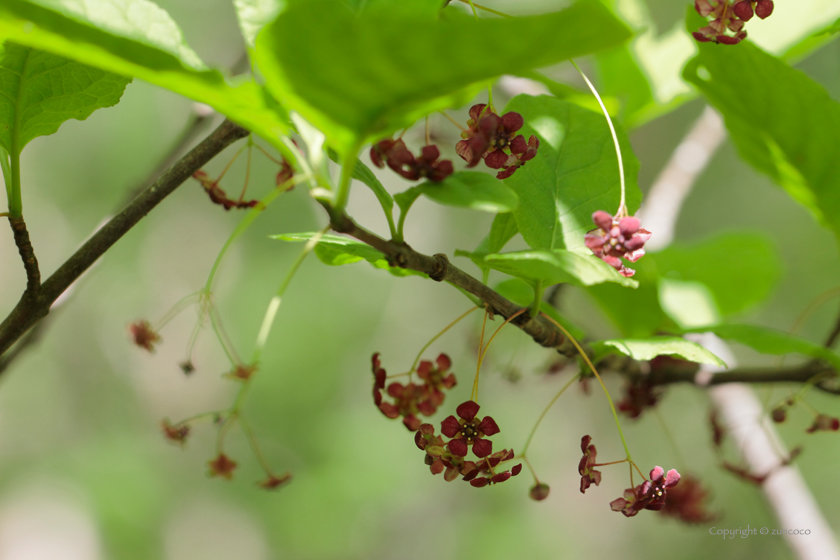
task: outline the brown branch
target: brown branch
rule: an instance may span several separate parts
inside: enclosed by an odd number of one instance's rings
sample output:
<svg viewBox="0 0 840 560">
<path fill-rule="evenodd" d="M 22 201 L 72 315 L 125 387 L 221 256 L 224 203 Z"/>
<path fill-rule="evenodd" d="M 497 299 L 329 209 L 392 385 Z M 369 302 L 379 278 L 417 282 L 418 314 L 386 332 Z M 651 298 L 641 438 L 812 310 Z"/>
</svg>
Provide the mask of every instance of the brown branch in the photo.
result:
<svg viewBox="0 0 840 560">
<path fill-rule="evenodd" d="M 840 316 L 838 319 L 829 335 L 826 340 L 824 344 L 825 348 L 831 348 L 835 343 L 840 335 Z"/>
<path fill-rule="evenodd" d="M 9 221 L 12 229 L 15 242 L 22 260 L 27 277 L 27 285 L 25 293 L 30 294 L 34 294 L 39 288 L 41 284 L 40 272 L 37 259 L 32 245 L 30 240 L 28 231 L 23 217 L 17 218 L 9 217 Z"/>
<path fill-rule="evenodd" d="M 48 314 L 52 304 L 89 267 L 158 204 L 197 171 L 230 144 L 249 135 L 248 131 L 226 119 L 222 124 L 149 187 L 128 204 L 122 212 L 113 218 L 94 235 L 33 293 L 27 290 L 14 309 L 0 325 L 0 357 L 37 322 Z"/>
<path fill-rule="evenodd" d="M 325 202 L 324 207 L 330 215 L 332 228 L 339 233 L 344 233 L 358 239 L 383 253 L 394 266 L 423 272 L 436 281 L 446 281 L 475 296 L 489 307 L 492 312 L 506 319 L 523 309 L 449 262 L 446 256 L 442 254 L 431 256 L 422 254 L 412 249 L 408 244 L 386 240 L 360 227 L 344 213 L 337 213 Z M 576 352 L 573 346 L 553 324 L 542 317 L 531 318 L 526 314 L 522 314 L 510 322 L 528 334 L 540 345 L 553 348 L 564 355 L 573 356 Z"/>
</svg>

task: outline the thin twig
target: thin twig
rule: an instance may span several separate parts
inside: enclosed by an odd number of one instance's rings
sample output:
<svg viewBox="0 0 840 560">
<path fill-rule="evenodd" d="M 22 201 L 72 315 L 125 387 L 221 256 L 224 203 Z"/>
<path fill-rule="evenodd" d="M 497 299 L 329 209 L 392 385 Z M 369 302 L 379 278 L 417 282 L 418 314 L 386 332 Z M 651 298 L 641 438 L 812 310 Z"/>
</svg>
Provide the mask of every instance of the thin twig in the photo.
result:
<svg viewBox="0 0 840 560">
<path fill-rule="evenodd" d="M 0 356 L 4 353 L 35 324 L 47 315 L 53 302 L 86 270 L 149 212 L 197 171 L 225 148 L 235 141 L 248 135 L 248 131 L 226 119 L 220 126 L 136 198 L 119 214 L 113 218 L 94 235 L 33 293 L 27 291 L 9 315 L 0 325 Z"/>
</svg>

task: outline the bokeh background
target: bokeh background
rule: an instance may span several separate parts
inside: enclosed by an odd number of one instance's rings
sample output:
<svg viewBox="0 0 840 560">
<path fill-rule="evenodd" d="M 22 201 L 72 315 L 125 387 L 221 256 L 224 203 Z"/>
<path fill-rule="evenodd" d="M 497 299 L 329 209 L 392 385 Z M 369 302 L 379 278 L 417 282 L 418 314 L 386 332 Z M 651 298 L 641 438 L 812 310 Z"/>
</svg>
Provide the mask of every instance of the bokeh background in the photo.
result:
<svg viewBox="0 0 840 560">
<path fill-rule="evenodd" d="M 272 494 L 254 485 L 264 478 L 239 429 L 229 433 L 227 451 L 240 465 L 232 482 L 206 477 L 206 462 L 213 457 L 215 432 L 210 424 L 197 425 L 184 451 L 164 442 L 158 423 L 229 406 L 238 387 L 220 376 L 230 367 L 208 328 L 202 333 L 194 355 L 197 371 L 187 378 L 178 368 L 198 314 L 190 307 L 162 330 L 164 342 L 152 356 L 130 344 L 125 326 L 138 318 L 158 319 L 178 300 L 202 287 L 218 251 L 243 215 L 210 204 L 197 182 L 185 184 L 115 246 L 85 278 L 51 320 L 45 339 L 0 378 L 0 559 L 260 559 L 567 558 L 616 557 L 627 558 L 792 558 L 780 536 L 727 540 L 709 534 L 709 528 L 778 527 L 759 489 L 739 482 L 717 467 L 707 424 L 708 399 L 700 389 L 672 387 L 656 413 L 623 424 L 635 459 L 641 466 L 661 465 L 697 475 L 712 492 L 717 521 L 692 528 L 648 511 L 628 520 L 607 506 L 628 485 L 624 467 L 606 468 L 602 485 L 580 495 L 576 470 L 581 435 L 593 435 L 602 461 L 621 458 L 621 447 L 603 394 L 572 389 L 547 416 L 528 454 L 552 495 L 541 504 L 528 500 L 529 474 L 483 491 L 431 476 L 405 427 L 383 417 L 370 400 L 370 355 L 377 350 L 390 374 L 405 370 L 424 343 L 470 305 L 455 289 L 415 277 L 397 278 L 362 263 L 331 269 L 310 256 L 297 274 L 285 299 L 245 410 L 267 457 L 279 472 L 294 471 L 293 483 Z M 55 135 L 34 140 L 22 159 L 25 214 L 43 273 L 51 273 L 104 218 L 115 211 L 168 151 L 190 118 L 192 102 L 135 80 L 117 107 L 98 111 L 85 122 L 69 121 Z M 758 230 L 773 242 L 780 259 L 779 281 L 770 299 L 739 319 L 787 330 L 812 299 L 837 285 L 840 269 L 835 239 L 782 191 L 741 162 L 731 144 L 725 143 L 706 168 L 680 214 L 677 240 L 698 240 L 722 230 Z M 269 239 L 272 234 L 319 230 L 327 220 L 302 187 L 280 197 L 232 248 L 221 269 L 213 299 L 240 354 L 250 355 L 264 310 L 300 246 Z M 482 374 L 481 403 L 503 428 L 496 444 L 520 449 L 537 415 L 571 373 L 547 375 L 553 355 L 511 328 L 494 343 Z M 158 0 L 183 28 L 188 42 L 210 64 L 230 68 L 244 51 L 231 5 L 225 0 Z M 788 445 L 806 444 L 797 463 L 831 526 L 840 527 L 840 487 L 835 483 L 840 451 L 836 434 L 805 435 L 810 413 L 797 409 L 779 431 Z M 419 201 L 407 221 L 407 241 L 426 254 L 474 248 L 487 232 L 492 216 Z M 698 99 L 630 132 L 641 166 L 640 185 L 647 190 L 676 145 L 703 109 Z M 427 359 L 447 351 L 461 380 L 446 406 L 467 400 L 480 323 L 475 315 L 431 346 Z M 840 43 L 834 41 L 796 65 L 840 99 Z M 24 287 L 24 277 L 10 235 L 0 235 L 0 309 L 11 309 Z M 582 291 L 569 289 L 562 297 L 569 314 L 601 339 L 617 332 Z M 791 39 L 783 33 L 792 25 L 801 32 L 821 25 L 780 15 L 750 27 L 761 45 Z M 684 2 L 647 0 L 655 37 L 665 37 L 685 14 Z M 376 202 L 366 189 L 356 188 L 348 211 L 361 223 L 383 234 L 388 231 Z M 822 341 L 840 307 L 835 299 L 814 312 L 800 334 Z M 272 189 L 276 167 L 255 152 L 250 191 L 257 196 Z M 560 9 L 558 1 L 484 2 L 514 14 Z M 453 146 L 458 132 L 442 118 L 431 123 L 438 142 Z M 222 185 L 235 194 L 244 180 L 245 158 L 239 158 Z M 825 413 L 840 415 L 839 401 L 815 392 L 808 402 Z M 208 166 L 209 174 L 218 173 L 238 148 L 236 144 Z M 734 348 L 742 364 L 773 363 L 766 358 Z M 550 68 L 551 75 L 580 86 L 570 67 Z M 405 188 L 394 175 L 379 174 L 392 193 Z M 422 127 L 406 136 L 415 148 L 422 142 Z M 663 420 L 675 434 L 677 451 L 663 432 Z M 614 395 L 621 394 L 620 380 L 607 381 Z M 475 273 L 468 260 L 455 262 Z"/>
</svg>

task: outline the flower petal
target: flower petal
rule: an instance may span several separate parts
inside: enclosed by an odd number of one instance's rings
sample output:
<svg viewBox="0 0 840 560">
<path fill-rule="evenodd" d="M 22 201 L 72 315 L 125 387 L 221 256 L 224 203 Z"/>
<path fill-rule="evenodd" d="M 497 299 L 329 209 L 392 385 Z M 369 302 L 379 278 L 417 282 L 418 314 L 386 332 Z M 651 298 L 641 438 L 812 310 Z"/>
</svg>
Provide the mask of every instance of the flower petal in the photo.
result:
<svg viewBox="0 0 840 560">
<path fill-rule="evenodd" d="M 447 447 L 452 454 L 461 457 L 465 457 L 468 451 L 468 447 L 466 443 L 463 439 L 453 439 L 448 442 Z"/>
<path fill-rule="evenodd" d="M 439 372 L 442 373 L 446 372 L 451 366 L 451 361 L 449 357 L 445 354 L 441 353 L 437 358 L 436 361 L 438 368 Z"/>
<path fill-rule="evenodd" d="M 508 133 L 512 133 L 517 131 L 524 125 L 524 120 L 520 113 L 513 112 L 508 112 L 501 117 L 501 122 L 505 129 Z"/>
<path fill-rule="evenodd" d="M 650 471 L 649 477 L 652 482 L 661 482 L 661 480 L 665 474 L 665 470 L 660 466 L 656 466 L 655 468 Z"/>
<path fill-rule="evenodd" d="M 516 465 L 511 469 L 511 476 L 516 476 L 521 473 L 522 468 L 522 464 L 521 463 Z"/>
<path fill-rule="evenodd" d="M 605 231 L 609 231 L 612 227 L 613 217 L 605 211 L 595 211 L 592 216 L 593 222 Z"/>
<path fill-rule="evenodd" d="M 492 442 L 488 440 L 484 439 L 476 439 L 473 444 L 473 453 L 478 457 L 483 458 L 492 453 Z M 458 441 L 457 439 L 452 441 Z"/>
<path fill-rule="evenodd" d="M 496 149 L 491 152 L 486 156 L 484 160 L 486 165 L 492 169 L 500 169 L 507 162 L 508 156 L 503 151 Z"/>
<path fill-rule="evenodd" d="M 447 437 L 452 438 L 459 434 L 461 429 L 461 426 L 457 419 L 452 415 L 451 415 L 445 419 L 441 422 L 441 432 Z"/>
<path fill-rule="evenodd" d="M 470 480 L 470 484 L 474 487 L 483 487 L 489 484 L 489 480 L 486 478 L 481 477 L 483 478 L 476 478 L 472 480 Z"/>
<path fill-rule="evenodd" d="M 491 436 L 496 434 L 500 432 L 500 429 L 497 424 L 491 416 L 485 416 L 479 426 L 480 431 L 484 433 L 485 436 Z"/>
<path fill-rule="evenodd" d="M 428 163 L 431 163 L 435 161 L 440 157 L 440 153 L 438 147 L 435 145 L 428 145 L 421 148 L 421 159 Z"/>
<path fill-rule="evenodd" d="M 667 472 L 665 479 L 665 487 L 670 488 L 677 485 L 681 477 L 679 473 L 674 469 L 672 469 Z"/>
<path fill-rule="evenodd" d="M 461 404 L 456 408 L 456 412 L 459 416 L 465 420 L 469 421 L 473 420 L 476 416 L 480 408 L 478 404 L 471 400 L 465 402 Z"/>
</svg>

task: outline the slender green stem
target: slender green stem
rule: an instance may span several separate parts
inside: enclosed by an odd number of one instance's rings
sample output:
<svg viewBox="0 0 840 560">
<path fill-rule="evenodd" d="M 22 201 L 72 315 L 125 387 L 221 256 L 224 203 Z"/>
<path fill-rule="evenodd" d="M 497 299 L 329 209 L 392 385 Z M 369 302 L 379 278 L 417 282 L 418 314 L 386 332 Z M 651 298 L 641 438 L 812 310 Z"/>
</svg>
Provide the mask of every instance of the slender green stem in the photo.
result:
<svg viewBox="0 0 840 560">
<path fill-rule="evenodd" d="M 404 242 L 404 224 L 407 216 L 416 199 L 416 197 L 404 208 L 400 207 L 400 214 L 397 225 L 397 231 L 396 236 L 392 239 L 397 242 Z"/>
<path fill-rule="evenodd" d="M 505 326 L 514 319 L 520 315 L 525 312 L 525 309 L 521 309 L 506 319 L 496 330 L 488 341 L 484 347 L 483 351 L 480 356 L 480 362 L 484 363 L 483 362 L 490 345 L 502 329 Z"/>
<path fill-rule="evenodd" d="M 245 217 L 237 226 L 223 246 L 212 267 L 204 288 L 205 293 L 210 293 L 215 276 L 222 261 L 226 253 L 234 241 L 245 232 L 265 208 L 277 197 L 281 194 L 287 191 L 289 187 L 306 179 L 302 177 L 295 176 L 280 185 L 261 200 L 259 204 L 252 208 Z"/>
<path fill-rule="evenodd" d="M 183 297 L 172 306 L 157 323 L 153 326 L 153 330 L 159 331 L 175 317 L 188 307 L 193 304 L 193 300 L 198 298 L 203 294 L 200 292 L 196 292 Z"/>
<path fill-rule="evenodd" d="M 468 0 L 459 0 L 464 3 L 469 4 L 475 9 L 475 8 L 503 17 L 510 18 L 514 18 L 514 16 L 492 9 L 472 2 Z"/>
<path fill-rule="evenodd" d="M 589 358 L 578 342 L 565 328 L 552 318 L 541 312 L 540 314 L 557 327 L 573 344 L 578 351 L 581 357 L 585 362 L 593 373 L 601 386 L 604 393 L 608 401 L 611 410 L 628 460 L 632 463 L 632 458 L 624 436 L 616 410 L 612 399 L 600 375 L 597 371 Z"/>
<path fill-rule="evenodd" d="M 445 327 L 426 343 L 418 353 L 409 371 L 398 375 L 406 375 L 411 376 L 412 372 L 414 372 L 423 354 L 432 344 L 464 318 L 480 307 L 476 306 L 461 315 Z"/>
<path fill-rule="evenodd" d="M 608 112 L 599 94 L 591 82 L 573 60 L 570 61 L 580 74 L 595 97 L 599 104 L 605 117 L 611 133 L 617 157 L 619 171 L 621 195 L 619 207 L 615 217 L 627 216 L 626 199 L 625 178 L 624 169 L 621 151 L 615 128 Z"/>
<path fill-rule="evenodd" d="M 539 279 L 536 283 L 534 290 L 535 296 L 529 310 L 530 317 L 537 317 L 539 313 L 544 291 L 543 281 Z"/>
<path fill-rule="evenodd" d="M 471 394 L 471 400 L 477 403 L 477 398 L 479 381 L 479 377 L 483 352 L 485 332 L 487 319 L 489 314 L 489 310 L 485 308 L 485 313 L 483 319 L 477 358 L 477 368 Z"/>
<path fill-rule="evenodd" d="M 349 198 L 350 187 L 352 180 L 352 176 L 357 159 L 357 149 L 352 149 L 346 154 L 342 162 L 340 181 L 333 205 L 335 211 L 339 214 L 344 211 Z"/>
<path fill-rule="evenodd" d="M 448 120 L 463 132 L 466 132 L 467 129 L 465 128 L 445 112 L 441 111 L 441 114 L 445 116 Z"/>
<path fill-rule="evenodd" d="M 467 2 L 470 6 L 472 10 L 473 14 L 476 19 L 478 19 L 478 14 L 476 10 L 476 8 L 472 0 L 467 0 Z"/>
<path fill-rule="evenodd" d="M 687 468 L 689 464 L 686 460 L 671 429 L 668 425 L 660 411 L 660 407 L 653 407 L 654 412 L 670 444 L 674 450 L 682 468 Z"/>
<path fill-rule="evenodd" d="M 215 316 L 211 309 L 208 314 L 212 328 L 222 348 L 231 364 L 235 367 L 241 363 L 241 360 L 235 354 L 232 347 L 229 347 L 224 337 L 223 337 Z"/>
<path fill-rule="evenodd" d="M 11 207 L 12 193 L 13 192 L 12 185 L 12 177 L 9 159 L 9 154 L 0 146 L 0 169 L 3 173 L 5 186 L 7 194 L 7 199 L 9 207 Z M 6 213 L 7 217 L 8 213 Z"/>
<path fill-rule="evenodd" d="M 263 350 L 268 339 L 270 331 L 286 290 L 295 274 L 306 257 L 315 247 L 322 237 L 331 227 L 327 226 L 321 230 L 309 239 L 302 250 L 296 258 L 283 280 L 275 295 L 270 302 L 266 312 L 256 340 L 254 353 L 251 362 L 252 365 L 256 365 L 259 361 Z"/>
<path fill-rule="evenodd" d="M 225 409 L 220 411 L 211 411 L 200 413 L 190 417 L 184 419 L 174 424 L 175 426 L 188 424 L 202 419 L 221 415 L 227 412 Z"/>
<path fill-rule="evenodd" d="M 16 149 L 16 142 L 13 138 L 12 147 L 12 151 L 10 155 L 10 163 L 11 189 L 8 198 L 8 203 L 9 217 L 18 219 L 22 217 L 22 207 L 19 150 Z"/>
<path fill-rule="evenodd" d="M 240 416 L 239 421 L 245 435 L 254 454 L 262 468 L 268 476 L 272 476 L 271 468 L 268 462 L 265 458 L 259 446 L 252 428 L 246 418 Z"/>
<path fill-rule="evenodd" d="M 523 451 L 520 453 L 520 457 L 524 457 L 526 454 L 532 440 L 539 426 L 548 412 L 559 398 L 572 384 L 574 382 L 580 378 L 580 374 L 579 374 L 572 377 L 558 392 L 544 409 L 532 429 L 523 447 Z"/>
</svg>

